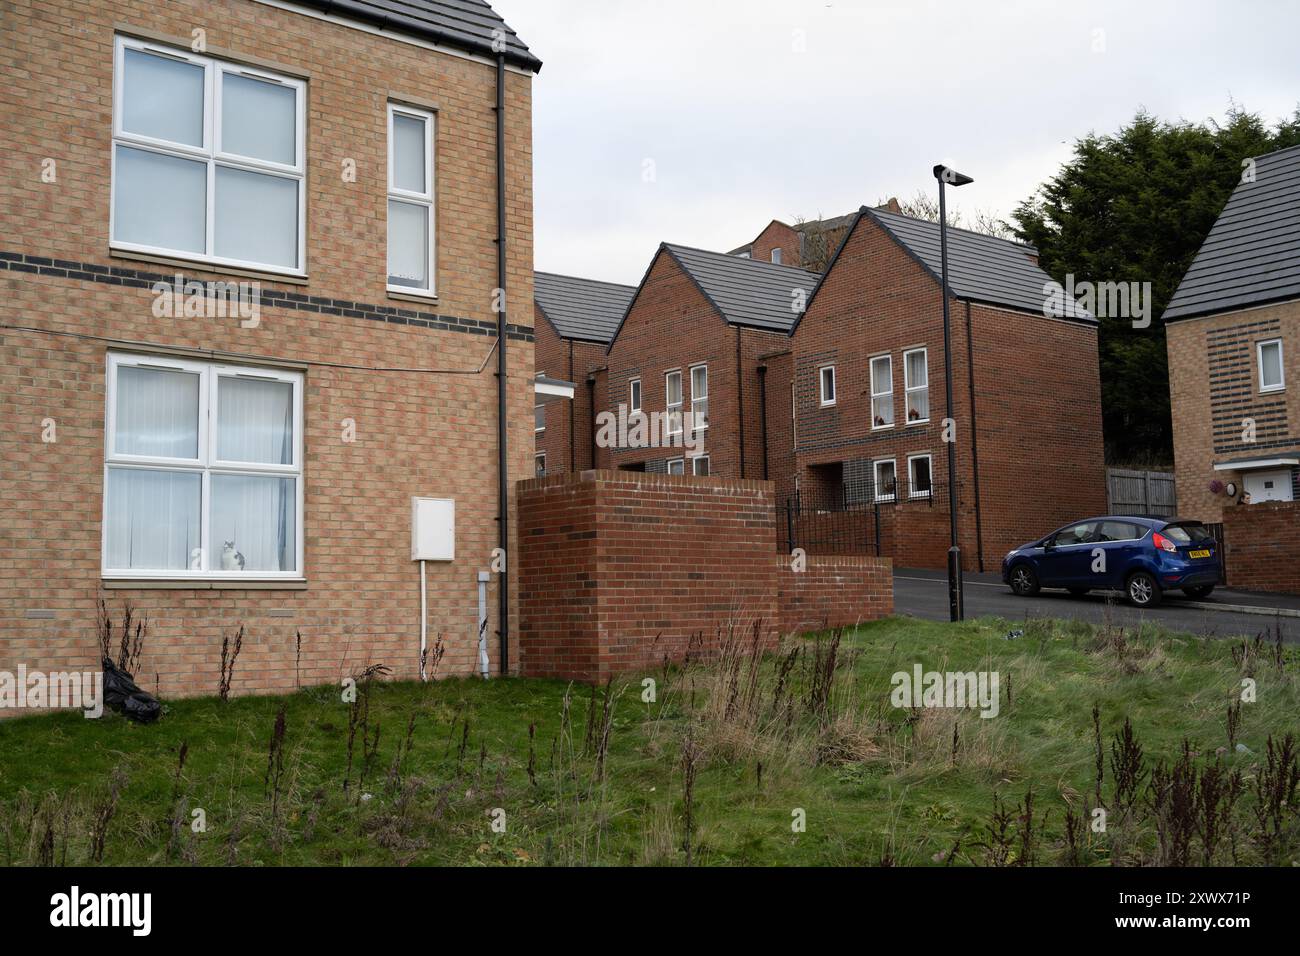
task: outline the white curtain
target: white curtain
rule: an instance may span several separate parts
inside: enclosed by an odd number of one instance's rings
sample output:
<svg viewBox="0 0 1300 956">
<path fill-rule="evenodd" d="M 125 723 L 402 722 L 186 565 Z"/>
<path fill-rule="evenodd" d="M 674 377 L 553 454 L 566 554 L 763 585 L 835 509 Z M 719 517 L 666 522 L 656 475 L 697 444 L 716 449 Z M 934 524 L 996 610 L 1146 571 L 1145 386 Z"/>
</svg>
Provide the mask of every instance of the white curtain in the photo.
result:
<svg viewBox="0 0 1300 956">
<path fill-rule="evenodd" d="M 218 380 L 217 460 L 278 465 L 293 464 L 293 387 L 291 383 L 273 380 L 222 376 Z"/>
<path fill-rule="evenodd" d="M 906 355 L 907 367 L 907 400 L 909 421 L 929 419 L 928 369 L 926 352 L 914 352 Z"/>
<path fill-rule="evenodd" d="M 211 478 L 211 496 L 210 532 L 212 539 L 211 569 L 215 571 L 232 570 L 226 562 L 238 554 L 243 556 L 243 571 L 296 571 L 296 478 L 213 474 Z"/>
<path fill-rule="evenodd" d="M 124 366 L 118 367 L 115 412 L 115 452 L 120 454 L 167 458 L 198 459 L 199 407 L 200 376 L 192 372 Z"/>
<path fill-rule="evenodd" d="M 107 566 L 112 569 L 184 570 L 191 567 L 192 558 L 200 543 L 201 475 L 196 472 L 109 468 L 107 481 L 106 538 Z"/>
</svg>

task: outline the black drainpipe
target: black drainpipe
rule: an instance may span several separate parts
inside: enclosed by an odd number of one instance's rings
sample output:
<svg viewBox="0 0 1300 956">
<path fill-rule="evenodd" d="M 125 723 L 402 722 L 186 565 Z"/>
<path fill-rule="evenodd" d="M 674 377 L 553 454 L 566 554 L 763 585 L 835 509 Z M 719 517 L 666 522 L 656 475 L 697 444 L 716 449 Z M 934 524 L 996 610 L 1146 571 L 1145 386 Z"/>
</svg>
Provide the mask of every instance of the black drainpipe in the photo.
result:
<svg viewBox="0 0 1300 956">
<path fill-rule="evenodd" d="M 497 323 L 498 393 L 498 445 L 499 547 L 507 559 L 500 574 L 499 591 L 499 643 L 500 673 L 506 676 L 509 672 L 509 578 L 508 565 L 509 543 L 508 500 L 507 366 L 506 231 L 505 164 L 505 56 L 499 53 L 497 60 L 496 107 L 497 260 L 499 307 Z"/>
<path fill-rule="evenodd" d="M 762 474 L 763 480 L 769 480 L 768 436 L 766 402 L 766 375 L 768 368 L 766 363 L 760 363 L 757 368 L 759 389 L 760 407 L 760 421 L 762 448 Z"/>
<path fill-rule="evenodd" d="M 736 376 L 739 430 L 739 475 L 741 479 L 745 478 L 745 423 L 743 403 L 743 390 L 741 358 L 741 331 L 739 326 L 736 326 Z"/>
<path fill-rule="evenodd" d="M 972 329 L 971 306 L 969 300 L 966 304 L 966 327 L 967 337 L 969 392 L 971 412 L 971 438 L 977 544 L 978 566 L 981 572 L 985 571 L 983 551 L 981 499 L 980 494 L 980 480 L 974 370 L 974 351 Z"/>
</svg>

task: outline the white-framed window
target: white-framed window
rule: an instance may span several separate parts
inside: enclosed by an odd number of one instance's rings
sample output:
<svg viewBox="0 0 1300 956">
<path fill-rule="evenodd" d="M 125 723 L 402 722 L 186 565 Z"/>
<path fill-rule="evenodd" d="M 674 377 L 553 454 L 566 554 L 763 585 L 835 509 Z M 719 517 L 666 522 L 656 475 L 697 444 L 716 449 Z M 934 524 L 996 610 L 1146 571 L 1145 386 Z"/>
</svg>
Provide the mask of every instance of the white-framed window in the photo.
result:
<svg viewBox="0 0 1300 956">
<path fill-rule="evenodd" d="M 696 476 L 710 476 L 710 459 L 708 455 L 701 455 L 692 458 L 692 473 Z"/>
<path fill-rule="evenodd" d="M 882 459 L 874 461 L 873 466 L 874 500 L 879 502 L 896 500 L 897 491 L 896 484 L 896 463 L 894 459 Z"/>
<path fill-rule="evenodd" d="M 888 354 L 870 359 L 870 367 L 872 406 L 872 429 L 883 429 L 892 428 L 894 424 L 894 408 L 892 378 L 892 358 Z"/>
<path fill-rule="evenodd" d="M 905 394 L 906 422 L 910 425 L 928 422 L 930 418 L 929 403 L 928 368 L 928 356 L 925 347 L 904 352 Z"/>
<path fill-rule="evenodd" d="M 836 405 L 836 370 L 834 365 L 820 367 L 819 371 L 820 393 L 820 406 L 825 407 Z"/>
<path fill-rule="evenodd" d="M 387 203 L 388 291 L 431 296 L 436 296 L 435 268 L 436 244 L 434 193 L 435 189 L 433 160 L 435 137 L 435 118 L 432 112 L 390 102 L 387 107 L 388 141 L 388 198 Z"/>
<path fill-rule="evenodd" d="M 777 247 L 772 249 L 770 259 L 773 264 L 782 264 L 783 256 L 781 248 Z"/>
<path fill-rule="evenodd" d="M 682 374 L 680 370 L 665 373 L 665 404 L 668 418 L 667 425 L 667 435 L 681 435 L 683 430 L 682 408 L 683 404 L 682 381 Z"/>
<path fill-rule="evenodd" d="M 535 471 L 536 477 L 546 477 L 546 453 L 539 453 L 535 455 Z"/>
<path fill-rule="evenodd" d="M 932 456 L 928 454 L 921 454 L 908 456 L 909 498 L 929 498 L 932 494 Z"/>
<path fill-rule="evenodd" d="M 706 430 L 708 426 L 709 401 L 708 390 L 708 371 L 707 366 L 701 365 L 690 368 L 691 382 L 691 406 L 693 430 L 697 432 Z"/>
<path fill-rule="evenodd" d="M 629 414 L 636 414 L 642 412 L 642 383 L 640 378 L 635 378 L 630 380 L 629 385 Z"/>
<path fill-rule="evenodd" d="M 535 407 L 535 433 L 540 433 L 545 431 L 546 427 L 546 404 L 537 404 Z"/>
<path fill-rule="evenodd" d="M 305 275 L 305 143 L 306 83 L 301 80 L 208 57 L 158 43 L 117 35 L 114 50 L 110 220 L 111 247 L 117 249 L 296 275 Z"/>
<path fill-rule="evenodd" d="M 1280 339 L 1261 342 L 1257 346 L 1260 392 L 1282 391 L 1285 387 L 1285 375 L 1283 361 L 1283 345 Z"/>
<path fill-rule="evenodd" d="M 110 352 L 107 371 L 102 550 L 102 573 L 112 578 L 247 579 L 302 578 L 303 559 L 303 375 L 298 372 Z"/>
<path fill-rule="evenodd" d="M 667 473 L 670 475 L 684 475 L 685 470 L 684 468 L 685 462 L 684 458 L 670 459 L 667 464 Z"/>
</svg>

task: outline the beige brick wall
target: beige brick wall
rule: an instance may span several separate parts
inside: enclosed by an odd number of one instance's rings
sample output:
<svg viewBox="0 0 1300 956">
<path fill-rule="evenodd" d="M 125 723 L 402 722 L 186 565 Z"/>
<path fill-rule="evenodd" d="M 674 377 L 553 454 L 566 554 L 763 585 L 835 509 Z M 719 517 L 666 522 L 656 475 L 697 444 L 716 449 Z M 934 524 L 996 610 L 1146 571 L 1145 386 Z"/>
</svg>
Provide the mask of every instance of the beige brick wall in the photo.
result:
<svg viewBox="0 0 1300 956">
<path fill-rule="evenodd" d="M 417 673 L 419 568 L 409 560 L 410 497 L 421 494 L 458 499 L 457 561 L 429 567 L 430 635 L 446 635 L 445 673 L 469 673 L 475 662 L 476 579 L 497 543 L 495 357 L 481 373 L 449 375 L 357 371 L 333 364 L 474 371 L 489 358 L 494 340 L 487 330 L 447 331 L 301 308 L 263 307 L 260 328 L 242 329 L 235 319 L 158 319 L 150 290 L 90 279 L 83 272 L 10 263 L 0 270 L 0 323 L 176 348 L 251 355 L 305 369 L 305 589 L 268 591 L 140 588 L 109 593 L 110 604 L 129 598 L 151 621 L 139 682 L 166 695 L 215 693 L 221 636 L 242 622 L 249 631 L 233 684 L 236 692 L 266 692 L 333 680 L 368 663 L 387 663 L 400 678 Z M 246 0 L 18 2 L 0 9 L 0 145 L 6 160 L 0 171 L 0 251 L 171 276 L 175 266 L 116 258 L 108 247 L 113 38 L 119 26 L 184 40 L 196 27 L 206 30 L 209 54 L 279 66 L 308 76 L 306 285 L 263 279 L 263 292 L 284 292 L 451 317 L 462 324 L 495 323 L 491 297 L 496 278 L 494 67 Z M 0 329 L 0 501 L 0 668 L 89 668 L 98 661 L 93 628 L 100 575 L 106 342 Z M 437 104 L 438 302 L 417 305 L 386 295 L 386 103 L 391 96 Z M 533 474 L 531 77 L 507 74 L 507 185 L 511 322 L 523 328 L 509 344 L 511 480 Z M 41 182 L 42 160 L 57 162 L 57 183 Z M 42 420 L 57 422 L 57 443 L 42 442 Z M 343 442 L 341 421 L 355 419 L 358 440 Z M 343 181 L 342 160 L 356 160 L 357 182 Z M 186 278 L 229 277 L 186 266 Z M 304 635 L 299 664 L 294 634 Z"/>
<path fill-rule="evenodd" d="M 1180 516 L 1212 522 L 1221 522 L 1224 509 L 1235 505 L 1235 500 L 1209 490 L 1211 481 L 1234 482 L 1242 490 L 1241 472 L 1214 472 L 1214 462 L 1251 457 L 1269 457 L 1271 452 L 1300 448 L 1300 300 L 1278 305 L 1168 323 L 1166 332 L 1169 366 L 1177 496 Z M 1259 341 L 1282 337 L 1287 391 L 1261 395 L 1256 348 Z M 1255 419 L 1255 444 L 1242 441 L 1246 418 Z"/>
</svg>

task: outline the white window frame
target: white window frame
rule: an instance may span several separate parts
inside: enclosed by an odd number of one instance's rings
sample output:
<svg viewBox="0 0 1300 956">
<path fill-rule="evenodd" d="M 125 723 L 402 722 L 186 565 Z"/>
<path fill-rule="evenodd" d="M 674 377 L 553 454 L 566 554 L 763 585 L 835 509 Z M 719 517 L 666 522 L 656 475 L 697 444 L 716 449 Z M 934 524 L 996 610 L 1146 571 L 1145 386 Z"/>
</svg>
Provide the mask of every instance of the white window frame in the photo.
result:
<svg viewBox="0 0 1300 956">
<path fill-rule="evenodd" d="M 932 497 L 934 480 L 933 467 L 933 456 L 929 453 L 909 455 L 907 459 L 908 465 L 908 478 L 909 498 L 916 499 L 926 499 Z M 916 486 L 915 474 L 913 468 L 913 463 L 923 459 L 929 461 L 930 475 L 930 490 L 918 490 Z"/>
<path fill-rule="evenodd" d="M 905 393 L 904 420 L 905 426 L 922 425 L 930 422 L 930 404 L 928 366 L 928 349 L 924 347 L 907 350 L 903 352 L 903 361 Z M 926 380 L 924 385 L 913 385 L 910 381 L 908 357 L 919 353 L 925 357 L 925 376 Z M 927 413 L 925 418 L 912 420 L 910 416 L 912 395 L 924 391 L 926 395 Z"/>
<path fill-rule="evenodd" d="M 535 477 L 540 477 L 544 475 L 546 471 L 546 461 L 547 457 L 545 452 L 535 453 Z"/>
<path fill-rule="evenodd" d="M 666 436 L 679 436 L 683 434 L 683 427 L 682 414 L 684 394 L 682 377 L 682 373 L 680 369 L 665 372 L 665 408 L 667 416 L 667 427 Z M 678 399 L 676 403 L 671 403 L 669 399 L 670 391 L 668 383 L 675 375 L 678 385 L 677 391 Z"/>
<path fill-rule="evenodd" d="M 542 404 L 535 404 L 534 408 L 535 416 L 535 421 L 534 434 L 540 434 L 546 431 L 546 414 L 545 412 L 546 406 L 543 402 Z M 542 411 L 542 423 L 539 428 L 536 422 L 538 409 Z"/>
<path fill-rule="evenodd" d="M 705 454 L 695 456 L 691 459 L 692 463 L 692 475 L 698 477 L 711 475 L 711 464 L 709 455 Z M 710 465 L 708 474 L 701 475 L 698 464 L 702 461 Z"/>
<path fill-rule="evenodd" d="M 872 463 L 873 485 L 873 494 L 875 502 L 888 502 L 897 500 L 898 480 L 896 462 L 894 458 L 874 459 Z M 892 494 L 881 494 L 880 467 L 885 464 L 892 465 L 894 476 L 894 489 Z"/>
<path fill-rule="evenodd" d="M 636 377 L 629 380 L 629 415 L 642 413 L 642 382 L 640 378 Z"/>
<path fill-rule="evenodd" d="M 783 253 L 781 247 L 775 247 L 771 250 L 770 257 L 770 262 L 773 264 L 783 264 Z"/>
<path fill-rule="evenodd" d="M 1257 363 L 1261 393 L 1270 393 L 1284 391 L 1286 387 L 1285 376 L 1284 353 L 1283 339 L 1278 338 L 1257 342 Z M 1266 385 L 1264 378 L 1264 348 L 1276 345 L 1278 352 L 1278 363 L 1280 378 L 1278 384 Z"/>
<path fill-rule="evenodd" d="M 685 475 L 685 458 L 676 458 L 668 460 L 667 465 L 667 474 L 672 475 Z M 675 466 L 678 470 L 674 471 Z"/>
<path fill-rule="evenodd" d="M 304 580 L 304 527 L 305 473 L 303 457 L 303 373 L 265 367 L 243 366 L 178 359 L 166 356 L 110 352 L 106 370 L 103 493 L 101 532 L 101 572 L 104 579 L 225 581 L 232 580 Z M 116 467 L 201 474 L 200 507 L 200 570 L 157 569 L 124 569 L 108 567 L 109 496 L 107 492 L 110 470 Z M 216 561 L 210 527 L 211 477 L 217 475 L 294 477 L 296 481 L 295 571 L 225 571 L 213 566 Z M 186 459 L 120 454 L 115 449 L 118 370 L 123 367 L 143 367 L 191 373 L 199 376 L 198 458 Z M 293 462 L 287 465 L 225 461 L 217 458 L 217 430 L 215 426 L 219 380 L 228 377 L 249 377 L 284 382 L 293 385 Z"/>
<path fill-rule="evenodd" d="M 387 291 L 429 298 L 437 298 L 436 265 L 436 194 L 434 149 L 436 141 L 436 114 L 432 111 L 390 101 L 387 105 L 387 195 L 385 203 L 386 238 L 385 245 L 387 251 L 388 239 L 387 225 L 389 202 L 396 201 L 428 208 L 427 265 L 428 289 L 391 283 L 391 266 L 386 254 L 385 269 Z M 395 152 L 393 145 L 394 117 L 398 114 L 423 121 L 425 125 L 425 192 L 416 192 L 397 188 L 394 183 L 394 168 Z"/>
<path fill-rule="evenodd" d="M 306 276 L 306 198 L 308 190 L 305 159 L 307 87 L 306 81 L 265 70 L 197 54 L 161 43 L 116 34 L 114 41 L 114 56 L 109 223 L 110 248 L 195 262 L 236 267 L 281 275 Z M 205 250 L 201 253 L 116 240 L 115 224 L 118 147 L 132 148 L 177 158 L 206 162 Z M 232 168 L 294 180 L 298 183 L 296 267 L 215 256 L 216 167 Z M 201 147 L 167 141 L 123 130 L 125 54 L 128 49 L 180 60 L 204 68 L 203 143 Z M 296 90 L 295 162 L 292 166 L 222 151 L 221 117 L 222 76 L 228 72 L 283 85 Z"/>
<path fill-rule="evenodd" d="M 818 369 L 820 402 L 821 407 L 828 407 L 836 405 L 837 401 L 836 374 L 836 365 L 825 365 Z M 827 398 L 827 372 L 830 372 L 830 399 Z"/>
<path fill-rule="evenodd" d="M 871 400 L 870 413 L 872 431 L 882 431 L 892 429 L 896 421 L 894 402 L 892 378 L 892 354 L 883 354 L 874 356 L 869 359 L 869 373 L 871 381 Z M 882 425 L 876 424 L 876 401 L 888 398 L 892 421 Z M 888 370 L 886 387 L 882 392 L 878 387 L 876 371 L 876 363 L 882 360 L 885 362 Z"/>
<path fill-rule="evenodd" d="M 691 406 L 693 434 L 708 430 L 708 404 L 709 394 L 708 369 L 706 364 L 692 365 L 689 370 L 691 387 Z M 703 372 L 704 387 L 703 394 L 698 394 L 696 390 L 696 372 Z M 703 405 L 703 415 L 699 412 Z"/>
</svg>

